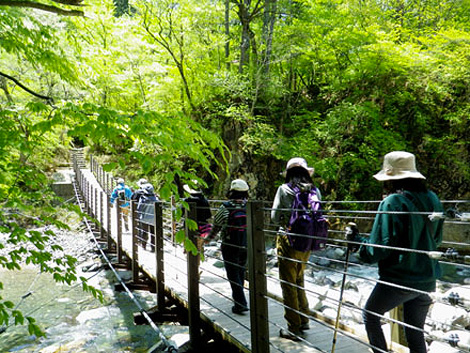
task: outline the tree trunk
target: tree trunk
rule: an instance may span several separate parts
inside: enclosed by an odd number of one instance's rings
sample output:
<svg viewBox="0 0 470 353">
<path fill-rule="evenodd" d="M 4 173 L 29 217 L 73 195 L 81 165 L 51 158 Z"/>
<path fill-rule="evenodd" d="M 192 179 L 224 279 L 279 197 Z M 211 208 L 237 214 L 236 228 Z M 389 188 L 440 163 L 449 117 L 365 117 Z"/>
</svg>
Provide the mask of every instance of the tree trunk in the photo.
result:
<svg viewBox="0 0 470 353">
<path fill-rule="evenodd" d="M 226 37 L 225 48 L 225 52 L 226 66 L 227 70 L 230 70 L 230 63 L 229 59 L 230 55 L 230 0 L 226 0 L 225 3 L 225 33 Z"/>
</svg>

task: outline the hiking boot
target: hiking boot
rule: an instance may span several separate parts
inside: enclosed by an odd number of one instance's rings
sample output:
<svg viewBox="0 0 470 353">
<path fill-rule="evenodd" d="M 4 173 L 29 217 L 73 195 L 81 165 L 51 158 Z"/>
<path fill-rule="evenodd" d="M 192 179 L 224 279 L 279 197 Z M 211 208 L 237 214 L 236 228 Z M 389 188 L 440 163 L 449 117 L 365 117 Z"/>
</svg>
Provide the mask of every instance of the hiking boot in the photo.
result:
<svg viewBox="0 0 470 353">
<path fill-rule="evenodd" d="M 300 329 L 302 331 L 306 331 L 310 329 L 309 323 L 303 323 L 305 324 L 301 324 Z"/>
<path fill-rule="evenodd" d="M 240 314 L 240 315 L 249 310 L 247 307 L 244 307 L 235 305 L 235 306 L 232 307 L 232 312 L 236 314 Z"/>
<path fill-rule="evenodd" d="M 292 333 L 289 331 L 282 329 L 281 329 L 279 333 L 279 337 L 287 339 L 297 342 L 301 341 L 300 337 L 298 337 L 302 334 L 300 332 L 297 334 Z"/>
</svg>

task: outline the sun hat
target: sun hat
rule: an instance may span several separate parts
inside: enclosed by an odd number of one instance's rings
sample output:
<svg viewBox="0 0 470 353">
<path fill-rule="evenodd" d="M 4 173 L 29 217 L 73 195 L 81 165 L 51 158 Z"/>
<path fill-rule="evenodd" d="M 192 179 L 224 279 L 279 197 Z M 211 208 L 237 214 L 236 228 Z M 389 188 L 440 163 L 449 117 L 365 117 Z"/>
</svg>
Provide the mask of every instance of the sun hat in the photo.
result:
<svg viewBox="0 0 470 353">
<path fill-rule="evenodd" d="M 240 179 L 236 179 L 232 181 L 231 184 L 230 190 L 239 191 L 248 191 L 249 189 L 249 187 L 245 180 Z"/>
<path fill-rule="evenodd" d="M 147 179 L 143 178 L 141 178 L 137 183 L 137 184 L 140 188 L 141 186 L 148 183 Z"/>
<path fill-rule="evenodd" d="M 380 181 L 395 180 L 409 178 L 422 179 L 426 179 L 422 174 L 417 171 L 415 161 L 415 157 L 412 153 L 401 151 L 394 151 L 389 153 L 384 156 L 383 166 L 381 171 L 374 175 L 374 178 Z"/>
<path fill-rule="evenodd" d="M 312 167 L 308 167 L 308 165 L 305 159 L 304 158 L 296 157 L 295 158 L 291 158 L 287 163 L 285 171 L 282 174 L 285 176 L 288 170 L 294 167 L 300 167 L 308 171 L 311 177 L 312 176 L 314 172 L 314 168 Z"/>
<path fill-rule="evenodd" d="M 124 184 L 124 179 L 122 178 L 118 178 L 117 180 L 117 184 Z"/>
<path fill-rule="evenodd" d="M 200 190 L 191 188 L 188 184 L 185 184 L 183 187 L 183 189 L 187 192 L 191 194 L 201 193 L 201 191 Z M 191 183 L 194 184 L 195 187 L 198 187 L 199 184 L 197 180 L 191 180 Z"/>
</svg>

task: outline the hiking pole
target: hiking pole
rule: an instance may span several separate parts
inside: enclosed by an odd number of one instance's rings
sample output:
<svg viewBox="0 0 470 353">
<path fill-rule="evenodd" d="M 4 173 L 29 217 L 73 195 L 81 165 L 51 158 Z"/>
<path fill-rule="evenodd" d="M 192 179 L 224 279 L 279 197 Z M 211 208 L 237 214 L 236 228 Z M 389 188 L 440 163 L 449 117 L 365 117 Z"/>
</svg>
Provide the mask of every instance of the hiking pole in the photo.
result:
<svg viewBox="0 0 470 353">
<path fill-rule="evenodd" d="M 343 300 L 343 296 L 344 292 L 347 273 L 349 261 L 349 256 L 351 251 L 355 252 L 358 248 L 358 244 L 350 244 L 349 241 L 354 241 L 359 232 L 357 226 L 354 222 L 349 222 L 346 228 L 345 236 L 348 242 L 347 247 L 345 259 L 344 269 L 341 287 L 338 307 L 334 331 L 331 353 L 334 353 L 336 344 L 338 327 L 339 327 L 340 313 Z"/>
</svg>

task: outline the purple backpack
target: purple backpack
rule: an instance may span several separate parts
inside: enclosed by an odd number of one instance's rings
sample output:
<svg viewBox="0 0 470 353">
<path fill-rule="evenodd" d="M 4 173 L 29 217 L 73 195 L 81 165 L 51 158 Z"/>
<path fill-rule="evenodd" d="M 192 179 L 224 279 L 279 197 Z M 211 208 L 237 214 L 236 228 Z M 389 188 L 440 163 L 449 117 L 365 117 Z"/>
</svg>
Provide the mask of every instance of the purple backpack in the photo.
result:
<svg viewBox="0 0 470 353">
<path fill-rule="evenodd" d="M 288 226 L 288 231 L 287 235 L 291 246 L 296 250 L 304 252 L 314 250 L 319 250 L 324 248 L 327 242 L 328 230 L 328 224 L 321 211 L 321 203 L 317 194 L 317 190 L 314 186 L 309 190 L 304 191 L 297 185 L 289 185 L 296 195 L 292 204 L 292 210 Z"/>
</svg>

